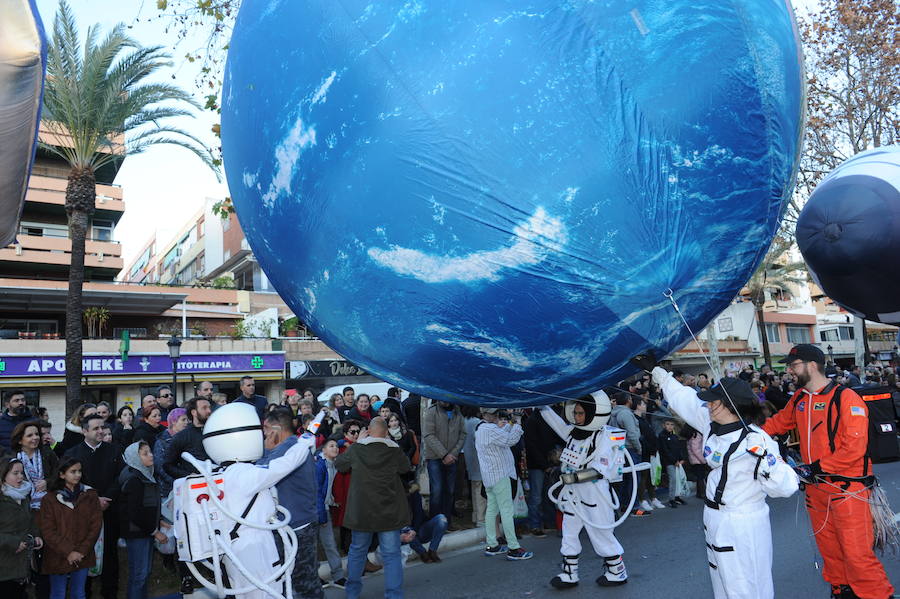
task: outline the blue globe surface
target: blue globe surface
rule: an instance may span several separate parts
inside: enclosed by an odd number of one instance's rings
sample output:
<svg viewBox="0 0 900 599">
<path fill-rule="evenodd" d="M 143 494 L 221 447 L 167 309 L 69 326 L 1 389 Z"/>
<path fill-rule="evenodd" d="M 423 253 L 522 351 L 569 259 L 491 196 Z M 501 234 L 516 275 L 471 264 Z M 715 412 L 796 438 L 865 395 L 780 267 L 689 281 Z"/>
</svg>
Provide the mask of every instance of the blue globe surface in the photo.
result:
<svg viewBox="0 0 900 599">
<path fill-rule="evenodd" d="M 792 185 L 802 133 L 804 92 L 800 50 L 790 6 L 785 0 L 645 0 L 600 2 L 584 0 L 407 0 L 243 2 L 230 47 L 223 98 L 222 135 L 226 173 L 239 220 L 264 271 L 293 310 L 336 351 L 382 379 L 430 397 L 483 405 L 546 404 L 610 384 L 634 372 L 627 359 L 649 348 L 664 356 L 689 340 L 689 332 L 664 294 L 671 289 L 690 326 L 697 331 L 728 305 L 765 253 Z"/>
</svg>

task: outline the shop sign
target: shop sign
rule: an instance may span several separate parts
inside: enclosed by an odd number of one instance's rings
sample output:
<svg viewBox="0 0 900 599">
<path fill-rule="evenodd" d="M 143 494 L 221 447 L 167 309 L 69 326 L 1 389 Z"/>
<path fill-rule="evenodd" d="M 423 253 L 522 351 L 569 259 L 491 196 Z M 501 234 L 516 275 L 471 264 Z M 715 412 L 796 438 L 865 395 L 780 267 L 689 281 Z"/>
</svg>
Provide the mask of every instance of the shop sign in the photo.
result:
<svg viewBox="0 0 900 599">
<path fill-rule="evenodd" d="M 369 374 L 361 368 L 345 360 L 320 360 L 316 361 L 290 361 L 288 364 L 288 379 L 314 378 L 322 378 L 348 376 L 366 376 Z"/>
<path fill-rule="evenodd" d="M 177 369 L 179 373 L 202 372 L 243 372 L 284 370 L 284 354 L 258 353 L 248 354 L 206 354 L 184 355 L 177 361 Z M 166 355 L 132 355 L 125 361 L 119 355 L 85 356 L 82 361 L 82 376 L 133 374 L 147 374 L 172 373 L 172 359 Z M 0 356 L 0 377 L 56 376 L 65 374 L 65 358 L 56 356 Z"/>
</svg>

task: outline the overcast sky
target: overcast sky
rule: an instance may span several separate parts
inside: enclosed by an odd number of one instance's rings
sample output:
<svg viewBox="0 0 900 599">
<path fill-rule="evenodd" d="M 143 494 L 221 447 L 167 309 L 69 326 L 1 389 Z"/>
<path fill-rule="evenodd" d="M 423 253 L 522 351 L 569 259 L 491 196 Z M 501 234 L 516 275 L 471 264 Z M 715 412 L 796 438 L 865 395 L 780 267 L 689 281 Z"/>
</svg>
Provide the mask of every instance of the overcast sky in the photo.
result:
<svg viewBox="0 0 900 599">
<path fill-rule="evenodd" d="M 126 265 L 152 234 L 157 231 L 161 243 L 166 243 L 202 205 L 206 197 L 224 198 L 228 194 L 226 184 L 217 182 L 214 175 L 191 152 L 175 146 L 159 146 L 140 155 L 130 156 L 125 160 L 116 180 L 124 188 L 126 211 L 117 228 L 115 238 L 121 242 Z M 183 58 L 188 51 L 199 46 L 201 40 L 187 40 L 179 43 L 175 31 L 166 32 L 167 20 L 159 18 L 155 0 L 68 0 L 77 20 L 82 39 L 88 26 L 98 22 L 105 33 L 118 22 L 131 26 L 130 34 L 143 45 L 159 44 L 169 47 L 176 67 L 161 72 L 160 78 L 175 83 L 199 97 L 205 96 L 193 86 L 200 67 L 198 63 L 189 63 Z M 178 125 L 203 139 L 214 147 L 218 143 L 210 128 L 219 118 L 208 111 L 198 111 L 196 120 L 181 119 Z M 50 35 L 58 0 L 36 0 L 49 36 Z M 803 14 L 805 7 L 817 4 L 817 0 L 794 0 L 799 12 Z"/>
</svg>

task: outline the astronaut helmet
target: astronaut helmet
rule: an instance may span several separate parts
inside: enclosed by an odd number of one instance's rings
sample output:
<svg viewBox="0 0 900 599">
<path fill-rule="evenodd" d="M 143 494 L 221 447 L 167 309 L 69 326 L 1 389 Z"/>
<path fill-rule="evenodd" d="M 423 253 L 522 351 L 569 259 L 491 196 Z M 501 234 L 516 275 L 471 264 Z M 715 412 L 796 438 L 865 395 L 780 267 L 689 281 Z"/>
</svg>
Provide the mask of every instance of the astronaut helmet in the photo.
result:
<svg viewBox="0 0 900 599">
<path fill-rule="evenodd" d="M 252 462 L 261 458 L 264 450 L 260 421 L 255 408 L 247 403 L 235 402 L 218 407 L 209 417 L 203 428 L 203 446 L 210 459 L 219 465 L 231 462 Z"/>
<path fill-rule="evenodd" d="M 599 430 L 608 422 L 612 407 L 610 399 L 606 393 L 600 389 L 590 394 L 566 402 L 564 408 L 564 417 L 567 423 L 572 425 L 581 430 L 588 431 Z M 581 405 L 585 411 L 585 417 L 584 424 L 580 425 L 575 423 L 575 408 L 576 404 Z"/>
</svg>

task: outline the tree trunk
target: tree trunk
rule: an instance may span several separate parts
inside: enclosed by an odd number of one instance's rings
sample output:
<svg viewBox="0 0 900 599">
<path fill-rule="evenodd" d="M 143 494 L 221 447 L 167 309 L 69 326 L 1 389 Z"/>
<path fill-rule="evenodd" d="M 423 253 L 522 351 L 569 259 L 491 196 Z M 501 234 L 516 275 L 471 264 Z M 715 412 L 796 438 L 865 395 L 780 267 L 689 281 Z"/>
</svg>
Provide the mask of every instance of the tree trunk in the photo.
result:
<svg viewBox="0 0 900 599">
<path fill-rule="evenodd" d="M 771 354 L 766 330 L 764 312 L 760 304 L 756 309 L 757 322 L 763 350 L 764 358 L 764 364 L 771 367 Z"/>
<path fill-rule="evenodd" d="M 93 172 L 87 170 L 73 169 L 69 176 L 66 191 L 66 209 L 68 216 L 71 245 L 71 257 L 67 298 L 65 331 L 66 339 L 65 359 L 66 369 L 66 418 L 70 416 L 81 403 L 82 357 L 82 320 L 83 316 L 82 299 L 82 291 L 84 279 L 84 269 L 85 247 L 89 219 L 94 210 L 95 194 L 95 178 Z"/>
</svg>

